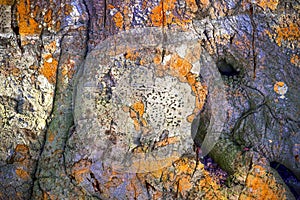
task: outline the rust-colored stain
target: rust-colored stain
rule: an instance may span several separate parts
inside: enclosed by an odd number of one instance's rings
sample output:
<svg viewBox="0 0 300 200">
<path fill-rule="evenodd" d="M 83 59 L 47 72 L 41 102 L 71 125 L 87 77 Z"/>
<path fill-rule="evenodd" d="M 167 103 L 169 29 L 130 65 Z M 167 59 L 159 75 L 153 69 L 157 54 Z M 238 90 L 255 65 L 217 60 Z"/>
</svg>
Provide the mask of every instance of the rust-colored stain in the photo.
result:
<svg viewBox="0 0 300 200">
<path fill-rule="evenodd" d="M 279 2 L 279 0 L 259 0 L 255 1 L 257 5 L 264 9 L 265 10 L 268 8 L 272 10 L 272 11 L 276 10 L 277 6 Z"/>
<path fill-rule="evenodd" d="M 41 32 L 41 28 L 39 28 L 39 25 L 37 21 L 32 17 L 31 16 L 31 9 L 30 11 L 31 4 L 30 0 L 20 0 L 18 4 L 17 5 L 17 11 L 19 16 L 18 20 L 19 30 L 20 35 L 26 36 L 27 35 L 39 35 Z"/>
<path fill-rule="evenodd" d="M 54 84 L 56 81 L 56 74 L 57 70 L 58 62 L 55 58 L 53 58 L 51 54 L 45 54 L 47 55 L 43 55 L 44 63 L 39 71 L 40 71 L 40 73 L 46 77 L 49 82 L 50 83 Z"/>
<path fill-rule="evenodd" d="M 48 131 L 48 140 L 51 144 L 53 142 L 56 134 L 51 131 Z"/>
<path fill-rule="evenodd" d="M 24 180 L 28 180 L 30 177 L 30 176 L 27 171 L 24 170 L 20 168 L 17 168 L 15 171 L 18 176 L 22 179 Z"/>
</svg>

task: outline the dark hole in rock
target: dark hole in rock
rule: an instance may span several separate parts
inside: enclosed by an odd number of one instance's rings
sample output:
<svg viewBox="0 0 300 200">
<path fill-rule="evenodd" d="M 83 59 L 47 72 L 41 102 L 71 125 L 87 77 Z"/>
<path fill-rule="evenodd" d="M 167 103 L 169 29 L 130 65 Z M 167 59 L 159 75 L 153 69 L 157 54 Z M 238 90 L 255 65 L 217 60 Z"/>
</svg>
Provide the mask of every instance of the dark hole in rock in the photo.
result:
<svg viewBox="0 0 300 200">
<path fill-rule="evenodd" d="M 284 181 L 285 183 L 289 188 L 294 195 L 297 200 L 300 200 L 300 182 L 294 174 L 287 168 L 283 165 L 277 162 L 272 162 L 271 161 L 270 166 L 276 170 Z"/>
<path fill-rule="evenodd" d="M 239 75 L 239 71 L 236 70 L 233 66 L 233 65 L 225 61 L 227 60 L 224 59 L 222 59 L 218 61 L 217 64 L 218 69 L 222 76 L 223 75 L 228 76 L 232 76 Z"/>
</svg>

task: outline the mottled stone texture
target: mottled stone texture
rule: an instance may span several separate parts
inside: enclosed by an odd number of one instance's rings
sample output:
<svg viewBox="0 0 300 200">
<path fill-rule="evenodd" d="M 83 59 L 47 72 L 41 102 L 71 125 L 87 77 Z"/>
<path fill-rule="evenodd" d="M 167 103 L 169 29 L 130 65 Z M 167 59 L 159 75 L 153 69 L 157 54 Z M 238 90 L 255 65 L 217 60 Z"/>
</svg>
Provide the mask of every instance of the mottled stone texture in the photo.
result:
<svg viewBox="0 0 300 200">
<path fill-rule="evenodd" d="M 299 1 L 257 0 L 156 0 L 152 1 L 130 0 L 54 0 L 50 1 L 28 0 L 0 0 L 0 199 L 246 199 L 294 199 L 300 189 L 299 182 L 284 182 L 274 169 L 270 167 L 270 162 L 281 163 L 300 179 L 300 101 L 299 97 L 300 57 L 300 41 Z M 192 145 L 193 141 L 200 147 L 209 131 L 209 123 L 214 121 L 219 111 L 224 114 L 225 121 L 220 130 L 220 138 L 209 154 L 230 176 L 225 185 L 221 185 L 217 176 L 210 174 L 196 158 L 196 154 L 203 156 L 198 146 L 195 154 Z M 146 160 L 130 163 L 131 169 L 122 170 L 104 162 L 103 145 L 111 155 L 128 155 Z M 210 78 L 214 72 L 222 84 L 220 88 Z M 85 96 L 81 88 L 91 88 L 92 96 Z M 96 121 L 99 125 L 99 132 L 88 128 Z M 122 118 L 127 120 L 121 128 L 116 125 Z M 167 152 L 158 158 L 156 151 Z M 184 148 L 173 151 L 180 143 Z M 158 89 L 149 93 L 149 87 Z M 287 185 L 296 192 L 292 194 Z M 140 134 L 134 136 L 127 133 Z M 138 92 L 132 89 L 138 87 Z"/>
</svg>

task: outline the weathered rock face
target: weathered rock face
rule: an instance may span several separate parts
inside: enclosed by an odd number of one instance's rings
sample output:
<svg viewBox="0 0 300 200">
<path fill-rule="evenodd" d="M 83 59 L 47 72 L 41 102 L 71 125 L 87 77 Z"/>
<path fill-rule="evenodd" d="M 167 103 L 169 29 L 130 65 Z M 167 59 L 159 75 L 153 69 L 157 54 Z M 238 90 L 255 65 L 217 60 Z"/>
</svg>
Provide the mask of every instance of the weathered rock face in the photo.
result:
<svg viewBox="0 0 300 200">
<path fill-rule="evenodd" d="M 0 139 L 0 199 L 141 199 L 150 198 L 215 199 L 226 198 L 293 199 L 292 195 L 276 172 L 268 166 L 270 162 L 275 161 L 286 166 L 299 178 L 299 130 L 300 108 L 298 80 L 300 76 L 299 53 L 299 3 L 295 1 L 237 1 L 231 0 L 209 1 L 172 0 L 156 1 L 99 1 L 87 0 L 65 1 L 4 1 L 0 1 Z M 231 187 L 221 186 L 197 161 L 193 150 L 193 138 L 197 145 L 202 145 L 202 154 L 209 153 L 223 169 L 233 175 Z"/>
</svg>

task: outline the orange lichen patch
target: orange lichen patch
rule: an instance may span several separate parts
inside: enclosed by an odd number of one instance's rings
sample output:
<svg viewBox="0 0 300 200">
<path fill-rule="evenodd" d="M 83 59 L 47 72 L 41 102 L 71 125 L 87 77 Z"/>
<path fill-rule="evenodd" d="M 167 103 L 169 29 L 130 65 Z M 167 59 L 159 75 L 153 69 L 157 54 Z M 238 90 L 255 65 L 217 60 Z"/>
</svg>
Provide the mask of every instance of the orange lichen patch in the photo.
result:
<svg viewBox="0 0 300 200">
<path fill-rule="evenodd" d="M 210 3 L 210 1 L 208 0 L 200 0 L 200 4 L 205 8 L 207 8 Z"/>
<path fill-rule="evenodd" d="M 46 77 L 49 82 L 50 83 L 54 84 L 56 81 L 56 74 L 58 63 L 58 61 L 57 60 L 53 58 L 51 54 L 47 54 L 43 56 L 44 60 L 44 63 L 39 71 L 40 71 L 40 73 Z"/>
<path fill-rule="evenodd" d="M 61 22 L 59 21 L 56 22 L 54 27 L 56 31 L 59 31 L 61 26 Z"/>
<path fill-rule="evenodd" d="M 257 0 L 256 3 L 257 5 L 261 7 L 265 10 L 268 8 L 272 10 L 276 10 L 277 6 L 279 2 L 278 0 Z"/>
<path fill-rule="evenodd" d="M 113 17 L 113 19 L 117 28 L 122 29 L 124 24 L 124 18 L 121 12 L 117 12 Z"/>
<path fill-rule="evenodd" d="M 294 23 L 290 23 L 289 22 L 288 27 L 280 27 L 276 28 L 276 38 L 275 40 L 278 45 L 281 46 L 282 42 L 282 40 L 287 41 L 296 41 L 300 40 L 300 28 L 298 24 Z"/>
<path fill-rule="evenodd" d="M 75 179 L 78 182 L 76 183 L 81 183 L 83 181 L 85 174 L 86 176 L 89 172 L 90 174 L 91 161 L 87 160 L 81 160 L 79 161 L 73 165 L 72 170 L 72 175 Z"/>
<path fill-rule="evenodd" d="M 201 84 L 197 79 L 197 75 L 191 72 L 192 64 L 186 58 L 191 59 L 195 61 L 199 59 L 200 53 L 199 47 L 195 47 L 194 51 L 199 52 L 194 54 L 188 51 L 185 58 L 181 58 L 178 54 L 173 54 L 170 59 L 163 65 L 161 57 L 161 53 L 159 50 L 153 59 L 153 63 L 156 65 L 156 75 L 161 77 L 167 74 L 178 78 L 180 82 L 186 83 L 186 82 L 190 85 L 191 89 L 195 96 L 195 107 L 193 113 L 187 117 L 187 122 L 192 122 L 194 118 L 199 112 L 203 107 L 206 97 L 208 93 L 207 87 Z"/>
<path fill-rule="evenodd" d="M 244 200 L 246 196 L 249 199 L 270 199 L 274 200 L 279 199 L 286 199 L 284 198 L 285 194 L 284 195 L 285 191 L 284 187 L 278 184 L 277 183 L 273 175 L 270 175 L 262 166 L 256 165 L 255 165 L 252 170 L 247 176 L 246 181 L 246 185 L 247 191 L 244 191 L 241 196 Z M 276 188 L 275 190 L 273 189 Z"/>
<path fill-rule="evenodd" d="M 177 136 L 172 137 L 166 138 L 163 140 L 155 143 L 155 147 L 161 147 L 165 146 L 179 142 L 180 142 L 180 138 Z"/>
<path fill-rule="evenodd" d="M 198 187 L 199 187 L 198 190 L 204 192 L 204 196 L 201 198 L 206 199 L 225 199 L 221 197 L 223 197 L 222 190 L 220 186 L 215 180 L 214 178 L 210 176 L 210 175 L 207 171 L 203 171 L 203 178 L 199 180 Z"/>
<path fill-rule="evenodd" d="M 145 106 L 143 102 L 141 101 L 137 101 L 139 102 L 136 102 L 131 106 L 129 110 L 130 116 L 134 121 L 134 126 L 137 131 L 139 131 L 141 129 L 141 125 L 143 126 L 147 126 L 147 122 L 146 121 L 143 117 L 145 110 Z M 127 110 L 129 109 L 124 109 Z"/>
<path fill-rule="evenodd" d="M 25 155 L 29 153 L 29 147 L 27 145 L 23 144 L 18 144 L 15 149 L 15 152 L 22 153 L 20 154 Z"/>
<path fill-rule="evenodd" d="M 19 17 L 18 15 L 19 22 L 18 20 L 19 31 L 20 35 L 39 35 L 41 32 L 41 28 L 39 28 L 39 24 L 35 21 L 33 17 L 31 17 L 30 8 L 31 5 L 30 0 L 20 0 L 18 4 L 17 5 L 17 10 Z"/>
<path fill-rule="evenodd" d="M 0 5 L 11 5 L 9 6 L 13 5 L 15 0 L 0 0 Z"/>
<path fill-rule="evenodd" d="M 51 22 L 52 18 L 52 12 L 53 12 L 51 9 L 47 11 L 44 16 L 44 22 L 49 23 Z"/>
<path fill-rule="evenodd" d="M 54 53 L 57 47 L 56 46 L 56 41 L 53 41 L 48 44 L 44 46 L 45 50 L 47 50 L 51 53 Z"/>
<path fill-rule="evenodd" d="M 192 13 L 193 12 L 195 12 L 199 9 L 198 8 L 197 4 L 195 0 L 186 0 L 186 3 L 189 8 L 191 8 Z"/>
<path fill-rule="evenodd" d="M 283 87 L 285 85 L 284 82 L 276 82 L 274 85 L 274 91 L 277 93 L 279 93 L 279 87 Z"/>
<path fill-rule="evenodd" d="M 70 14 L 73 10 L 73 6 L 69 4 L 66 4 L 64 7 L 64 11 L 65 15 L 70 15 Z"/>
<path fill-rule="evenodd" d="M 293 54 L 290 60 L 290 62 L 296 66 L 300 67 L 300 57 L 298 55 L 294 54 L 294 56 Z"/>
<path fill-rule="evenodd" d="M 18 176 L 22 179 L 24 180 L 28 180 L 30 177 L 27 171 L 24 170 L 20 168 L 17 168 L 15 171 Z"/>
<path fill-rule="evenodd" d="M 174 12 L 176 5 L 175 7 L 176 0 L 162 0 L 157 6 L 152 9 L 150 16 L 151 21 L 153 26 L 159 27 L 161 26 L 165 26 L 169 24 L 176 24 L 180 26 L 178 27 L 184 28 L 184 27 L 187 23 L 191 22 L 191 18 L 189 18 L 189 17 L 185 19 L 177 17 L 173 14 L 173 10 Z M 191 7 L 190 9 L 193 11 L 198 9 L 196 4 L 195 4 L 194 0 L 188 0 L 188 6 L 192 6 Z"/>
<path fill-rule="evenodd" d="M 124 55 L 125 55 L 125 58 L 130 60 L 133 61 L 137 59 L 139 55 L 139 53 L 137 51 L 127 50 Z"/>
<path fill-rule="evenodd" d="M 168 66 L 169 64 L 169 74 L 173 76 L 178 78 L 181 82 L 186 82 L 186 77 L 188 73 L 189 73 L 192 68 L 192 64 L 190 64 L 187 60 L 182 58 L 177 55 L 179 54 L 175 54 L 171 57 L 170 62 L 167 63 Z"/>
<path fill-rule="evenodd" d="M 187 191 L 189 191 L 192 187 L 191 181 L 191 177 L 189 176 L 185 176 L 181 177 L 181 179 L 179 179 L 177 188 L 179 193 L 183 196 L 185 196 Z"/>
</svg>

